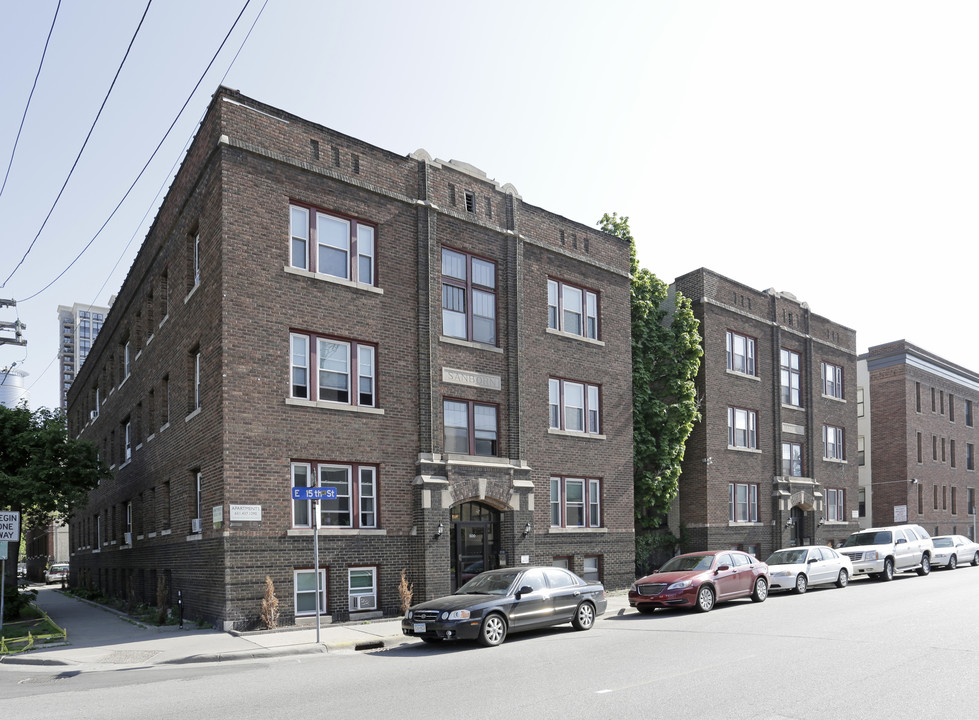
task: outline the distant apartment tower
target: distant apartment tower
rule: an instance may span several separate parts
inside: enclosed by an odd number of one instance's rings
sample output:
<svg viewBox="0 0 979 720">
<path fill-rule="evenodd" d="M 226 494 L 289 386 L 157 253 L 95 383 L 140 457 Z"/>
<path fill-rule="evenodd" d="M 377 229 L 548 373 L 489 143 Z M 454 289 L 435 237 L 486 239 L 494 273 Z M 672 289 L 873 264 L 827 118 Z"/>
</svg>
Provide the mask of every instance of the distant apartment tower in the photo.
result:
<svg viewBox="0 0 979 720">
<path fill-rule="evenodd" d="M 856 351 L 854 331 L 810 312 L 809 306 L 786 292 L 756 290 L 703 268 L 677 278 L 672 288 L 690 298 L 703 340 L 704 354 L 696 383 L 702 417 L 688 439 L 679 485 L 679 496 L 670 521 L 686 550 L 739 548 L 762 558 L 780 547 L 812 543 L 837 545 L 856 529 L 857 495 Z"/>
<path fill-rule="evenodd" d="M 921 525 L 932 534 L 960 534 L 972 537 L 975 533 L 976 459 L 977 435 L 975 423 L 979 392 L 979 373 L 966 369 L 905 341 L 901 340 L 869 348 L 859 361 L 868 409 L 860 419 L 860 435 L 868 439 L 866 444 L 871 472 L 862 474 L 861 485 L 867 499 L 869 523 L 878 526 L 908 522 Z"/>
<path fill-rule="evenodd" d="M 68 410 L 67 397 L 68 391 L 82 364 L 90 351 L 93 342 L 101 329 L 104 319 L 110 308 L 76 303 L 71 306 L 58 306 L 59 326 L 60 389 L 61 409 Z"/>
</svg>

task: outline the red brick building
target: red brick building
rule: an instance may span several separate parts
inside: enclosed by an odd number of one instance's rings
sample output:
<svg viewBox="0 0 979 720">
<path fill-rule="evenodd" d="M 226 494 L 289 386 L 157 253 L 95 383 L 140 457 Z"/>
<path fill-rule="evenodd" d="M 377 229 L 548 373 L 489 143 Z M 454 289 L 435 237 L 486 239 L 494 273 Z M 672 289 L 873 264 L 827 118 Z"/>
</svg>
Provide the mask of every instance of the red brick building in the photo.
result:
<svg viewBox="0 0 979 720">
<path fill-rule="evenodd" d="M 764 559 L 774 550 L 788 545 L 839 543 L 859 527 L 854 514 L 857 508 L 856 356 L 854 331 L 817 315 L 788 292 L 758 291 L 703 268 L 677 278 L 673 287 L 691 299 L 705 348 L 697 383 L 702 420 L 696 424 L 687 443 L 679 486 L 679 496 L 670 523 L 687 550 L 739 548 Z"/>
<path fill-rule="evenodd" d="M 979 407 L 979 375 L 902 340 L 869 348 L 859 362 L 866 367 L 868 410 L 862 423 L 864 436 L 869 434 L 870 471 L 869 498 L 871 524 L 878 526 L 907 522 L 921 525 L 933 535 L 954 534 L 973 536 L 976 481 L 976 412 Z"/>
<path fill-rule="evenodd" d="M 424 151 L 399 156 L 220 87 L 68 398 L 70 431 L 97 443 L 116 477 L 98 488 L 71 526 L 71 581 L 153 604 L 163 580 L 172 601 L 179 589 L 186 613 L 239 629 L 256 624 L 266 575 L 274 580 L 284 623 L 320 612 L 339 620 L 362 613 L 396 614 L 401 571 L 414 586 L 415 600 L 444 594 L 482 568 L 525 563 L 561 564 L 620 588 L 633 580 L 633 528 L 629 247 L 619 239 L 525 203 L 511 184 L 502 186 L 468 164 L 435 160 Z M 338 497 L 321 501 L 319 531 L 310 501 L 292 499 L 291 487 L 308 485 L 336 488 Z M 312 543 L 318 531 L 320 599 Z"/>
</svg>

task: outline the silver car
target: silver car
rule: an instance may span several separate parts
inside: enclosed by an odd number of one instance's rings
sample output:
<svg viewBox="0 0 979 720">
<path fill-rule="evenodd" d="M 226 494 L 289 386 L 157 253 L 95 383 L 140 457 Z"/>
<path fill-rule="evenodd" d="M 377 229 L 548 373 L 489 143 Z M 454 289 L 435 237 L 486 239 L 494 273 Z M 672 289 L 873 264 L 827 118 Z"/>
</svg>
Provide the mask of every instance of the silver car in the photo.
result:
<svg viewBox="0 0 979 720">
<path fill-rule="evenodd" d="M 770 591 L 791 590 L 799 594 L 805 593 L 809 586 L 821 584 L 835 583 L 838 588 L 845 588 L 853 571 L 850 559 L 825 546 L 797 546 L 778 550 L 765 561 L 769 565 L 770 580 Z"/>
<path fill-rule="evenodd" d="M 932 537 L 935 548 L 932 558 L 932 565 L 954 569 L 960 564 L 969 563 L 974 566 L 979 565 L 979 545 L 968 538 L 960 535 L 946 535 Z"/>
</svg>

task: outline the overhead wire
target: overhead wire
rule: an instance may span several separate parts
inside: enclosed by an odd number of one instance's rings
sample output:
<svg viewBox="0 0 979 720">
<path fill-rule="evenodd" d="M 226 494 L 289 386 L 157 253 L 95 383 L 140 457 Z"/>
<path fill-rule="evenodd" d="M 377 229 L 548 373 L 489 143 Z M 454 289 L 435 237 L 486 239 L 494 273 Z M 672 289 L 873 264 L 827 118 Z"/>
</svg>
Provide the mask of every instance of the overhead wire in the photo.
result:
<svg viewBox="0 0 979 720">
<path fill-rule="evenodd" d="M 213 65 L 228 39 L 252 0 L 246 0 L 245 4 L 214 55 L 163 136 L 137 176 L 100 228 L 65 269 L 46 285 L 36 292 L 18 301 L 19 302 L 26 302 L 36 297 L 48 289 L 70 270 L 100 235 L 105 228 L 131 193 L 157 154 L 203 81 L 207 73 Z"/>
<path fill-rule="evenodd" d="M 58 1 L 38 67 L 34 80 L 16 136 L 2 185 L 0 185 L 0 195 L 1 197 L 6 186 L 24 125 L 39 78 L 57 19 L 61 4 L 61 0 Z"/>
<path fill-rule="evenodd" d="M 23 264 L 38 240 L 67 186 L 89 141 L 97 123 L 104 109 L 141 28 L 151 5 L 153 0 L 148 0 L 147 5 L 119 66 L 94 120 L 63 184 L 39 229 L 19 262 L 0 286 L 0 289 L 4 287 Z"/>
<path fill-rule="evenodd" d="M 162 144 L 198 88 L 250 3 L 250 0 L 247 1 L 193 90 L 164 137 L 126 194 L 103 225 L 92 239 L 66 269 L 51 282 L 39 291 L 19 302 L 30 300 L 51 287 L 75 263 L 94 241 L 112 218 L 159 150 Z M 190 145 L 196 133 L 196 128 L 190 135 L 187 140 L 139 223 L 97 292 L 95 294 L 96 299 L 105 287 L 152 210 Z M 265 0 L 235 54 L 221 78 L 221 85 L 233 67 L 267 5 L 269 0 Z M 27 388 L 29 390 L 43 377 L 57 358 L 57 354 Z M 206 108 L 198 122 L 198 126 L 206 114 Z M 95 306 L 94 298 L 89 307 Z"/>
</svg>

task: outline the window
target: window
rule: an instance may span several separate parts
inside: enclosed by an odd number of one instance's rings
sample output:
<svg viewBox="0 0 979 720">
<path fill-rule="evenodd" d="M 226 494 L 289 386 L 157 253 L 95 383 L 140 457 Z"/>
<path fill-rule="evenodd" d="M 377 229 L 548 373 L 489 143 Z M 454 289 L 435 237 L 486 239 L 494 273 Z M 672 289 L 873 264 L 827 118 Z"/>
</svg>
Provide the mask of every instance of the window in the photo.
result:
<svg viewBox="0 0 979 720">
<path fill-rule="evenodd" d="M 551 477 L 551 527 L 601 527 L 601 482 L 597 479 Z"/>
<path fill-rule="evenodd" d="M 845 460 L 844 437 L 844 432 L 843 428 L 827 425 L 823 425 L 824 459 L 841 460 Z"/>
<path fill-rule="evenodd" d="M 126 420 L 124 424 L 124 463 L 130 461 L 132 456 L 132 421 Z"/>
<path fill-rule="evenodd" d="M 966 470 L 974 470 L 974 444 L 970 443 L 966 443 Z"/>
<path fill-rule="evenodd" d="M 955 421 L 955 399 L 954 395 L 950 393 L 948 396 L 948 415 L 950 423 Z"/>
<path fill-rule="evenodd" d="M 447 336 L 492 345 L 496 345 L 496 322 L 495 263 L 456 251 L 442 248 L 442 333 Z"/>
<path fill-rule="evenodd" d="M 758 484 L 745 484 L 729 483 L 729 522 L 759 522 L 758 507 Z"/>
<path fill-rule="evenodd" d="M 585 556 L 583 559 L 583 569 L 582 578 L 588 581 L 596 582 L 600 581 L 600 558 L 597 556 Z"/>
<path fill-rule="evenodd" d="M 798 477 L 802 477 L 802 445 L 798 443 L 782 443 L 782 476 Z"/>
<path fill-rule="evenodd" d="M 201 353 L 198 349 L 193 355 L 193 404 L 192 409 L 197 410 L 201 408 Z"/>
<path fill-rule="evenodd" d="M 131 356 L 130 353 L 130 341 L 127 340 L 124 344 L 123 351 L 123 380 L 127 379 L 130 375 L 131 366 L 130 361 Z"/>
<path fill-rule="evenodd" d="M 782 348 L 780 352 L 781 374 L 781 403 L 800 407 L 800 371 L 799 354 Z"/>
<path fill-rule="evenodd" d="M 915 382 L 915 412 L 920 413 L 921 411 L 921 389 L 920 382 Z"/>
<path fill-rule="evenodd" d="M 548 279 L 548 328 L 596 340 L 598 339 L 598 297 L 597 293 L 553 279 Z"/>
<path fill-rule="evenodd" d="M 496 456 L 498 448 L 497 406 L 461 400 L 444 400 L 444 451 L 450 453 L 489 456 Z"/>
<path fill-rule="evenodd" d="M 376 350 L 374 346 L 354 341 L 343 341 L 322 336 L 293 333 L 290 337 L 290 397 L 365 407 L 376 407 Z M 310 383 L 311 370 L 317 367 L 317 383 Z M 356 386 L 356 392 L 351 391 Z"/>
<path fill-rule="evenodd" d="M 933 486 L 933 509 L 937 511 L 939 503 L 938 497 L 939 489 L 937 484 Z"/>
<path fill-rule="evenodd" d="M 292 267 L 367 285 L 376 285 L 375 227 L 349 218 L 313 210 L 309 208 L 293 205 L 290 208 L 290 263 Z"/>
<path fill-rule="evenodd" d="M 823 395 L 838 399 L 843 399 L 843 372 L 841 367 L 827 363 L 822 363 L 821 368 L 823 389 L 822 391 Z"/>
<path fill-rule="evenodd" d="M 320 500 L 320 518 L 319 527 L 357 529 L 378 528 L 377 477 L 377 467 L 372 465 L 295 462 L 292 466 L 292 487 L 335 487 L 337 498 Z M 313 527 L 313 500 L 293 500 L 293 527 Z"/>
<path fill-rule="evenodd" d="M 600 421 L 599 386 L 551 378 L 549 378 L 549 425 L 551 429 L 594 434 L 600 434 Z"/>
<path fill-rule="evenodd" d="M 827 489 L 826 502 L 827 513 L 826 518 L 829 521 L 836 521 L 841 522 L 845 521 L 844 489 Z"/>
<path fill-rule="evenodd" d="M 865 413 L 865 409 L 864 388 L 858 386 L 857 391 L 857 413 L 858 417 L 864 417 Z"/>
<path fill-rule="evenodd" d="M 933 435 L 932 437 L 933 443 L 933 461 L 938 461 L 938 440 L 937 436 Z"/>
<path fill-rule="evenodd" d="M 376 568 L 369 567 L 365 568 L 348 568 L 349 604 L 350 612 L 369 610 L 374 610 L 378 608 L 377 595 Z"/>
<path fill-rule="evenodd" d="M 309 615 L 322 614 L 326 612 L 326 581 L 325 570 L 316 571 L 311 570 L 297 570 L 294 574 L 294 584 L 295 612 L 296 616 Z"/>
<path fill-rule="evenodd" d="M 749 375 L 756 375 L 755 358 L 755 340 L 732 332 L 727 331 L 727 370 Z"/>
<path fill-rule="evenodd" d="M 858 487 L 858 516 L 862 518 L 866 516 L 866 487 Z M 919 513 L 921 512 L 919 503 Z M 920 497 L 920 491 L 919 493 L 919 499 Z"/>
<path fill-rule="evenodd" d="M 949 439 L 949 461 L 951 469 L 956 467 L 956 452 L 955 439 Z"/>
<path fill-rule="evenodd" d="M 757 449 L 757 416 L 755 411 L 728 407 L 728 444 L 732 447 Z"/>
<path fill-rule="evenodd" d="M 923 462 L 922 439 L 922 432 L 916 432 L 916 460 L 919 464 Z"/>
<path fill-rule="evenodd" d="M 865 436 L 858 436 L 857 441 L 858 463 L 859 466 L 865 466 L 866 462 L 865 461 L 866 457 L 865 446 Z"/>
<path fill-rule="evenodd" d="M 973 427 L 973 404 L 971 400 L 966 399 L 964 402 L 965 404 L 965 423 L 967 427 Z"/>
<path fill-rule="evenodd" d="M 194 486 L 194 513 L 193 517 L 198 521 L 198 533 L 200 525 L 199 524 L 202 517 L 202 475 L 199 471 L 195 473 Z"/>
<path fill-rule="evenodd" d="M 933 413 L 936 412 L 936 390 L 933 386 L 931 389 L 931 409 Z"/>
<path fill-rule="evenodd" d="M 194 234 L 193 243 L 193 285 L 196 286 L 200 284 L 200 235 L 199 232 Z"/>
<path fill-rule="evenodd" d="M 957 514 L 957 489 L 955 486 L 951 486 L 950 490 L 951 508 L 951 514 Z"/>
<path fill-rule="evenodd" d="M 162 380 L 161 399 L 161 429 L 169 424 L 170 417 L 169 416 L 170 401 L 169 388 L 169 375 L 165 375 Z"/>
</svg>

